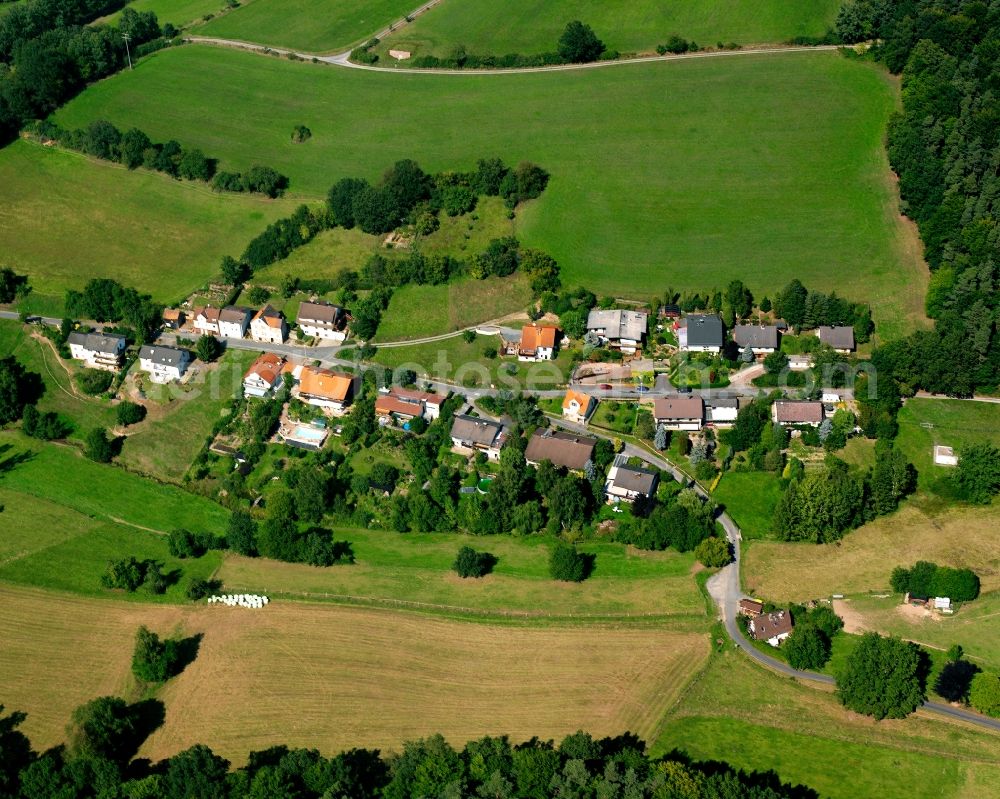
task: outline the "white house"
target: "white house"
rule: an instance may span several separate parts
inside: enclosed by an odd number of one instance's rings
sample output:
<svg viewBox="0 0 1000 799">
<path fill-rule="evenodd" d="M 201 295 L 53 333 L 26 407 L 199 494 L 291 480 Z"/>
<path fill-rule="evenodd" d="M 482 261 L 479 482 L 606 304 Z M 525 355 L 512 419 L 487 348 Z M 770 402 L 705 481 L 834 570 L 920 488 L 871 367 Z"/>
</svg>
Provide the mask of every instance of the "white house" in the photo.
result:
<svg viewBox="0 0 1000 799">
<path fill-rule="evenodd" d="M 439 417 L 442 405 L 448 395 L 436 394 L 394 386 L 380 391 L 380 396 L 376 399 L 375 406 L 376 415 L 382 417 L 391 417 L 404 421 L 419 417 L 425 418 L 431 421 Z"/>
<path fill-rule="evenodd" d="M 247 333 L 252 314 L 249 309 L 235 306 L 228 306 L 219 311 L 218 323 L 220 336 L 228 338 L 244 338 Z"/>
<path fill-rule="evenodd" d="M 83 361 L 88 368 L 115 371 L 121 366 L 126 346 L 126 341 L 124 337 L 97 333 L 82 333 L 73 331 L 67 338 L 72 358 Z"/>
<path fill-rule="evenodd" d="M 759 641 L 763 640 L 773 647 L 777 647 L 792 633 L 793 625 L 791 614 L 787 611 L 782 610 L 771 613 L 767 613 L 751 619 L 748 626 L 750 632 L 754 639 Z"/>
<path fill-rule="evenodd" d="M 587 394 L 568 389 L 562 403 L 562 414 L 564 418 L 575 423 L 584 424 L 596 408 L 597 402 L 596 398 Z"/>
<path fill-rule="evenodd" d="M 739 407 L 739 400 L 735 398 L 713 398 L 705 400 L 706 414 L 706 421 L 711 424 L 717 427 L 729 427 L 733 425 L 737 419 Z"/>
<path fill-rule="evenodd" d="M 284 316 L 281 312 L 274 309 L 268 304 L 258 311 L 254 316 L 250 324 L 250 330 L 251 338 L 256 341 L 277 344 L 283 343 L 288 336 L 288 328 Z"/>
<path fill-rule="evenodd" d="M 686 431 L 696 431 L 701 429 L 704 418 L 704 402 L 700 396 L 683 398 L 678 397 L 658 398 L 654 401 L 653 417 L 657 425 L 663 425 L 667 430 Z"/>
<path fill-rule="evenodd" d="M 716 315 L 688 315 L 686 319 L 686 326 L 678 330 L 679 350 L 691 352 L 706 352 L 716 354 L 720 353 L 725 343 L 724 338 L 724 328 L 721 318 Z"/>
<path fill-rule="evenodd" d="M 187 350 L 174 347 L 145 345 L 140 348 L 139 355 L 139 368 L 149 374 L 152 381 L 156 383 L 166 383 L 182 379 L 192 359 L 191 353 Z"/>
<path fill-rule="evenodd" d="M 297 317 L 297 323 L 303 334 L 307 336 L 337 343 L 343 342 L 347 338 L 346 325 L 346 314 L 343 309 L 338 306 L 323 302 L 304 302 L 300 304 Z"/>
<path fill-rule="evenodd" d="M 271 353 L 263 353 L 257 358 L 244 375 L 243 382 L 244 394 L 248 396 L 261 397 L 267 396 L 281 380 L 282 370 L 285 362 L 281 356 Z"/>
<path fill-rule="evenodd" d="M 602 343 L 628 354 L 634 354 L 641 346 L 647 327 L 647 314 L 643 312 L 623 310 L 602 310 L 596 309 L 589 312 L 587 323 L 587 332 L 596 335 Z"/>
<path fill-rule="evenodd" d="M 489 459 L 495 461 L 499 459 L 501 449 L 508 437 L 507 432 L 501 423 L 490 420 L 464 415 L 455 415 L 450 435 L 452 440 L 452 449 L 462 454 L 468 454 L 475 451 L 483 451 Z"/>
<path fill-rule="evenodd" d="M 220 309 L 209 306 L 195 309 L 193 320 L 193 325 L 196 332 L 203 335 L 219 335 L 219 321 Z"/>
</svg>

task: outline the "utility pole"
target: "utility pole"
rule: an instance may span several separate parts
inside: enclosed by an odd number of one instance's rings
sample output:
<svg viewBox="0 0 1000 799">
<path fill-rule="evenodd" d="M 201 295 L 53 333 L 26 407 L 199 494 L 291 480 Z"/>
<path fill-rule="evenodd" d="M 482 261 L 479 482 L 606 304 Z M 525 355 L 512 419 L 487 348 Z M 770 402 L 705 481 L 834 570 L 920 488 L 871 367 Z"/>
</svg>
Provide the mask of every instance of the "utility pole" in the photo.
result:
<svg viewBox="0 0 1000 799">
<path fill-rule="evenodd" d="M 125 42 L 128 60 L 129 69 L 132 70 L 133 69 L 130 55 L 129 44 L 130 38 L 131 38 L 129 33 L 123 33 L 122 37 Z"/>
</svg>

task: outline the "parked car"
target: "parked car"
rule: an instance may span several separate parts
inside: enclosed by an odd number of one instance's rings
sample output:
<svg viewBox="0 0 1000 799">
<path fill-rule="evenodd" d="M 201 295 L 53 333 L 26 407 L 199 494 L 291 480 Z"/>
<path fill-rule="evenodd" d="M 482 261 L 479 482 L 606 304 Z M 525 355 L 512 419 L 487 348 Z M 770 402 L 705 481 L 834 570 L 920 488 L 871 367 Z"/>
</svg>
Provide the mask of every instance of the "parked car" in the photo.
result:
<svg viewBox="0 0 1000 799">
<path fill-rule="evenodd" d="M 601 390 L 605 391 L 609 391 L 613 390 L 613 386 L 610 384 L 600 384 L 598 388 Z"/>
<path fill-rule="evenodd" d="M 636 391 L 641 394 L 647 393 L 651 390 L 649 387 L 642 385 L 636 385 Z"/>
<path fill-rule="evenodd" d="M 684 386 L 686 387 L 681 387 L 678 389 L 678 393 L 683 394 L 691 394 L 693 390 L 689 387 Z"/>
</svg>

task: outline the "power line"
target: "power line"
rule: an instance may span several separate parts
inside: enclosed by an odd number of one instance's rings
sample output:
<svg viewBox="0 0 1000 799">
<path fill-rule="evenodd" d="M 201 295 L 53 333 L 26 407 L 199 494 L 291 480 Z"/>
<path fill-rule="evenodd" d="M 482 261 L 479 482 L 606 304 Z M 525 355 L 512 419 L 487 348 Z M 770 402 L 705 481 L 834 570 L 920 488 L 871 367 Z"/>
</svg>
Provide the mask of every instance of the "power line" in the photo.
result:
<svg viewBox="0 0 1000 799">
<path fill-rule="evenodd" d="M 131 37 L 129 33 L 122 33 L 122 37 L 125 42 L 128 60 L 129 69 L 132 70 L 133 68 L 130 55 L 129 42 Z"/>
</svg>

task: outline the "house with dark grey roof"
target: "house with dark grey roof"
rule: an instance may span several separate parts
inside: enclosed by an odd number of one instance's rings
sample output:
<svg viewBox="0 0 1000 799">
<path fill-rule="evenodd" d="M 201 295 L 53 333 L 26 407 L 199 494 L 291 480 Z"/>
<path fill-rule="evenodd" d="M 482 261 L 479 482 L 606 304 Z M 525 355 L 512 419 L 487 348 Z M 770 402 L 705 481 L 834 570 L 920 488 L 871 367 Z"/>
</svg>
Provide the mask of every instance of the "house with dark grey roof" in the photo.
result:
<svg viewBox="0 0 1000 799">
<path fill-rule="evenodd" d="M 841 353 L 849 353 L 854 351 L 855 347 L 854 327 L 846 326 L 820 326 L 817 331 L 820 342 Z"/>
<path fill-rule="evenodd" d="M 544 430 L 536 430 L 529 441 L 525 451 L 525 460 L 534 467 L 547 460 L 556 466 L 560 466 L 575 471 L 583 471 L 587 462 L 592 460 L 594 449 L 597 443 L 597 439 L 573 433 L 548 429 Z"/>
<path fill-rule="evenodd" d="M 343 308 L 323 301 L 302 302 L 298 308 L 297 323 L 303 334 L 307 336 L 337 343 L 343 342 L 347 336 L 346 327 L 347 315 Z"/>
<path fill-rule="evenodd" d="M 187 349 L 156 345 L 145 345 L 140 348 L 139 355 L 139 368 L 149 374 L 152 381 L 158 383 L 166 383 L 180 379 L 185 373 L 192 359 L 191 353 Z"/>
<path fill-rule="evenodd" d="M 121 336 L 98 333 L 83 333 L 75 331 L 69 334 L 67 340 L 72 358 L 83 361 L 88 368 L 115 371 L 121 367 L 126 347 L 126 339 Z"/>
<path fill-rule="evenodd" d="M 720 317 L 713 314 L 694 314 L 686 316 L 686 326 L 678 330 L 679 349 L 683 351 L 698 352 L 720 353 L 725 343 L 724 334 L 724 326 Z"/>
<path fill-rule="evenodd" d="M 643 338 L 646 333 L 648 316 L 645 312 L 615 309 L 606 310 L 594 309 L 589 312 L 587 322 L 587 332 L 596 335 L 603 344 L 629 354 L 633 354 L 641 347 Z"/>
<path fill-rule="evenodd" d="M 736 325 L 733 329 L 733 339 L 741 351 L 749 347 L 756 356 L 775 352 L 779 345 L 779 335 L 777 327 L 773 325 Z"/>
<path fill-rule="evenodd" d="M 619 501 L 631 502 L 640 497 L 648 498 L 654 495 L 659 481 L 658 473 L 650 470 L 628 466 L 624 457 L 618 456 L 608 474 L 605 486 L 608 502 L 612 503 Z"/>
<path fill-rule="evenodd" d="M 507 431 L 501 423 L 486 419 L 464 415 L 455 415 L 451 430 L 452 450 L 464 454 L 469 454 L 476 451 L 482 451 L 492 460 L 499 460 L 500 451 L 508 436 Z"/>
</svg>

